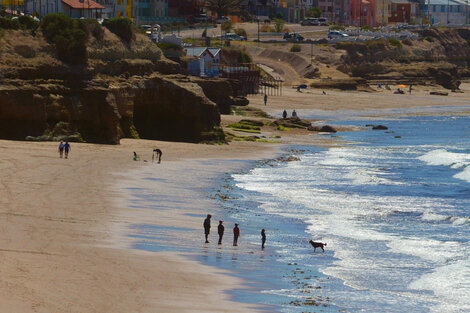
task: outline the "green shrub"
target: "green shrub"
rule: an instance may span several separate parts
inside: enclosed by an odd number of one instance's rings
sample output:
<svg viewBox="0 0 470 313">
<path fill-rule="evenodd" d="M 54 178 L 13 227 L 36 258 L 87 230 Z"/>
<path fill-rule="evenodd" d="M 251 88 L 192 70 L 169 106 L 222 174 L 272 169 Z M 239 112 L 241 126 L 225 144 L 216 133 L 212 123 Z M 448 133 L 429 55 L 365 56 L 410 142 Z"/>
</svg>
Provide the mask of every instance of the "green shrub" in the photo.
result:
<svg viewBox="0 0 470 313">
<path fill-rule="evenodd" d="M 87 60 L 87 53 L 86 49 L 87 33 L 82 28 L 81 22 L 78 20 L 74 20 L 67 16 L 61 13 L 55 14 L 49 14 L 44 17 L 41 22 L 41 27 L 44 35 L 48 41 L 52 42 L 56 45 L 56 49 L 59 59 L 69 64 L 82 65 L 86 64 Z"/>
<path fill-rule="evenodd" d="M 392 39 L 389 39 L 390 46 L 391 45 L 395 47 L 401 47 L 402 45 L 402 43 L 398 40 L 394 38 L 390 38 Z"/>
<path fill-rule="evenodd" d="M 109 19 L 105 19 L 102 24 L 104 27 L 108 28 L 111 32 L 115 34 L 125 42 L 129 44 L 134 37 L 134 35 L 132 27 L 132 23 L 129 19 L 123 18 L 111 18 Z"/>
<path fill-rule="evenodd" d="M 18 18 L 18 22 L 21 28 L 24 29 L 28 30 L 32 30 L 36 29 L 39 25 L 39 22 L 35 21 L 32 17 L 28 16 L 21 16 Z"/>
<path fill-rule="evenodd" d="M 230 21 L 226 21 L 221 24 L 221 29 L 226 32 L 230 32 L 233 26 L 232 22 Z"/>
<path fill-rule="evenodd" d="M 275 32 L 279 33 L 282 32 L 283 28 L 284 28 L 285 22 L 283 19 L 277 18 L 273 21 L 275 22 Z"/>
<path fill-rule="evenodd" d="M 235 33 L 240 36 L 247 37 L 247 33 L 245 29 L 241 28 L 237 28 L 236 30 L 235 28 Z"/>
<path fill-rule="evenodd" d="M 423 38 L 425 39 L 424 40 L 428 41 L 429 42 L 434 42 L 435 40 L 433 37 L 427 36 Z"/>
<path fill-rule="evenodd" d="M 18 21 L 17 20 L 13 20 L 9 18 L 4 17 L 0 17 L 0 28 L 7 29 L 19 29 L 20 27 L 20 25 Z"/>
<path fill-rule="evenodd" d="M 301 50 L 301 46 L 298 44 L 293 44 L 290 50 L 290 52 L 300 52 Z"/>
<path fill-rule="evenodd" d="M 80 25 L 79 23 L 81 29 L 88 35 L 86 36 L 92 36 L 98 40 L 98 41 L 102 41 L 104 38 L 104 30 L 102 26 L 98 23 L 96 19 L 86 19 L 84 20 L 79 20 Z"/>
</svg>

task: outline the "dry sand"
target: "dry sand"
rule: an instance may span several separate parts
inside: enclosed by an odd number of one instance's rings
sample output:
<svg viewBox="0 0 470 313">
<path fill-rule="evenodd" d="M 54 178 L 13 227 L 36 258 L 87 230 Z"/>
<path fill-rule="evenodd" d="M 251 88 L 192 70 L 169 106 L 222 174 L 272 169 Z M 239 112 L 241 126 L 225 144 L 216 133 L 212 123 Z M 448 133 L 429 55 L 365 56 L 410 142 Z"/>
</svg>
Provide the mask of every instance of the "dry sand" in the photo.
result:
<svg viewBox="0 0 470 313">
<path fill-rule="evenodd" d="M 212 158 L 266 158 L 273 150 L 268 149 L 262 152 L 257 144 L 244 142 L 223 146 L 218 146 L 133 140 L 123 140 L 120 146 L 73 144 L 69 160 L 59 159 L 57 151 L 57 143 L 0 141 L 0 261 L 0 312 L 223 312 L 249 312 L 250 308 L 244 305 L 231 303 L 225 291 L 240 286 L 240 282 L 216 269 L 205 266 L 173 253 L 152 253 L 128 249 L 126 241 L 117 241 L 126 237 L 115 234 L 124 225 L 154 218 L 141 212 L 133 212 L 119 203 L 116 182 L 119 177 L 115 174 L 152 166 L 149 162 L 132 162 L 132 151 L 150 159 L 152 148 L 159 146 L 164 152 L 162 164 L 158 165 L 158 171 L 165 171 L 165 162 L 184 164 L 187 158 L 207 159 Z M 188 222 L 172 214 L 171 223 L 175 224 Z"/>
<path fill-rule="evenodd" d="M 149 141 L 145 140 L 122 140 L 119 146 L 73 144 L 69 160 L 58 159 L 57 143 L 1 141 L 0 146 L 0 270 L 0 312 L 249 312 L 256 309 L 247 305 L 233 303 L 226 291 L 241 286 L 243 282 L 218 269 L 202 265 L 176 253 L 166 252 L 153 253 L 132 249 L 126 231 L 129 226 L 136 223 L 158 223 L 162 225 L 184 225 L 199 231 L 203 220 L 185 214 L 191 212 L 201 214 L 218 210 L 216 205 L 197 191 L 207 185 L 212 178 L 239 166 L 237 161 L 225 168 L 227 162 L 215 162 L 220 159 L 231 160 L 258 159 L 271 157 L 279 150 L 277 145 L 253 142 L 235 142 L 224 146 Z M 262 96 L 250 97 L 253 105 L 277 114 L 284 108 L 302 110 L 316 109 L 327 110 L 363 110 L 438 105 L 462 106 L 462 111 L 468 110 L 468 85 L 464 85 L 464 94 L 451 94 L 447 97 L 430 96 L 423 86 L 411 95 L 393 95 L 385 93 L 371 93 L 327 91 L 327 97 L 317 90 L 300 93 L 285 89 L 283 97 L 269 97 L 268 106 L 262 105 Z M 177 210 L 147 210 L 130 208 L 125 196 L 125 183 L 142 172 L 160 177 L 171 177 L 171 184 L 155 192 L 186 199 L 179 204 L 166 197 L 162 204 Z M 142 160 L 151 160 L 151 150 L 157 146 L 163 150 L 163 162 L 159 166 Z M 304 143 L 317 143 L 311 133 L 299 140 Z M 143 157 L 141 162 L 132 162 L 133 150 Z M 211 163 L 206 172 L 200 162 Z M 300 142 L 290 135 L 289 141 Z"/>
</svg>

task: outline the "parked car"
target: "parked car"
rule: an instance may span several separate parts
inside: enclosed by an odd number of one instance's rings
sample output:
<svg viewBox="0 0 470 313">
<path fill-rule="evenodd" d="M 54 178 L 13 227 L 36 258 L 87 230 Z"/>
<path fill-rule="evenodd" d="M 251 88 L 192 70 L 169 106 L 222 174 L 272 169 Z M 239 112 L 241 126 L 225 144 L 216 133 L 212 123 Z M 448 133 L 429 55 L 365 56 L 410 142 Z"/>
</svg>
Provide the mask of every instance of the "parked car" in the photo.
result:
<svg viewBox="0 0 470 313">
<path fill-rule="evenodd" d="M 318 18 L 309 18 L 302 20 L 300 24 L 303 26 L 314 26 L 319 25 L 319 23 Z"/>
<path fill-rule="evenodd" d="M 285 40 L 295 42 L 303 41 L 304 39 L 304 37 L 297 33 L 285 33 L 283 37 Z"/>
<path fill-rule="evenodd" d="M 232 20 L 228 17 L 226 16 L 222 16 L 218 18 L 216 22 L 218 23 L 216 24 L 221 24 L 225 22 L 229 22 Z"/>
<path fill-rule="evenodd" d="M 225 40 L 229 40 L 242 41 L 246 41 L 247 39 L 246 37 L 238 35 L 239 34 L 231 33 L 226 33 L 222 38 Z"/>
<path fill-rule="evenodd" d="M 329 31 L 328 36 L 329 39 L 340 38 L 347 38 L 350 36 L 341 31 L 333 30 L 334 31 Z"/>
<path fill-rule="evenodd" d="M 326 18 L 319 18 L 318 21 L 320 26 L 328 26 L 328 19 Z"/>
</svg>

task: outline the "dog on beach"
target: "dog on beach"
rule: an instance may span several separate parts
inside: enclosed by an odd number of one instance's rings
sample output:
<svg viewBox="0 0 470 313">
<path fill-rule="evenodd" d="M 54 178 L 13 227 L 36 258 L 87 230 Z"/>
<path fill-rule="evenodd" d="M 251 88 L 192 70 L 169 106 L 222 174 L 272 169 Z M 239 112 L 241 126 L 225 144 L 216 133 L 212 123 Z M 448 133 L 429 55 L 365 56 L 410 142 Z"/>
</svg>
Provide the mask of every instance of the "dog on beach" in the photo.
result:
<svg viewBox="0 0 470 313">
<path fill-rule="evenodd" d="M 314 248 L 314 253 L 316 249 L 317 248 L 321 248 L 323 252 L 325 251 L 323 247 L 328 245 L 325 243 L 315 242 L 312 240 L 309 241 L 309 242 Z"/>
</svg>

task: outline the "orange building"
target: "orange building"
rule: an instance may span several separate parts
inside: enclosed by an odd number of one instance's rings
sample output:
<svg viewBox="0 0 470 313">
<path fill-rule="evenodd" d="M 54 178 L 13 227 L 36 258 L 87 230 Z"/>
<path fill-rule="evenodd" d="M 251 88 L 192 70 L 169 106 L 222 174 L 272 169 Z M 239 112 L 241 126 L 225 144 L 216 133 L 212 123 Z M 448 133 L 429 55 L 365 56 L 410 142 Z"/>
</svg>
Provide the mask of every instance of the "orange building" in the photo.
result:
<svg viewBox="0 0 470 313">
<path fill-rule="evenodd" d="M 351 0 L 351 25 L 358 26 L 376 26 L 376 0 Z"/>
</svg>

